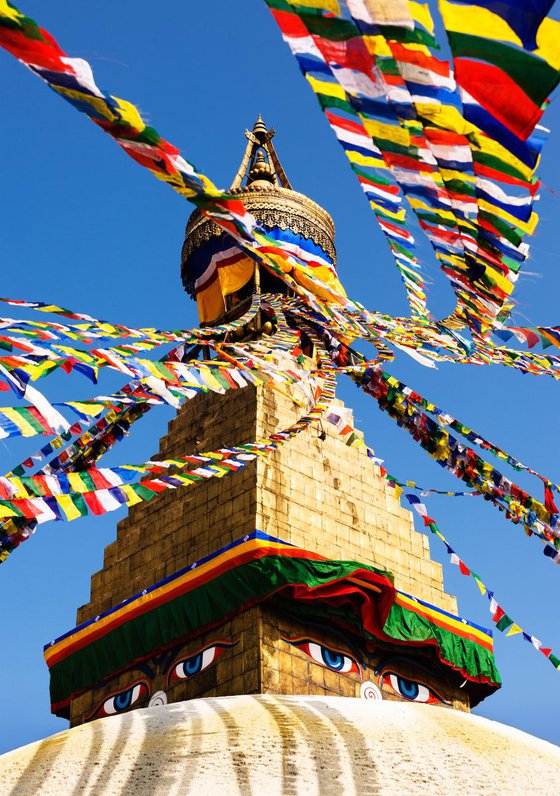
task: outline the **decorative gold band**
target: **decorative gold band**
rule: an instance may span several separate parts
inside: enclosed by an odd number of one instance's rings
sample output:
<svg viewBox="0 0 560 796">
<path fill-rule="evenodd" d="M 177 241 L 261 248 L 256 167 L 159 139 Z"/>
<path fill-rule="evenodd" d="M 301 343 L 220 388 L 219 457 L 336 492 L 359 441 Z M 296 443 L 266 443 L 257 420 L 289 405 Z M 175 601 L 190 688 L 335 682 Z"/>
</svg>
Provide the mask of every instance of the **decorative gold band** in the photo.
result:
<svg viewBox="0 0 560 796">
<path fill-rule="evenodd" d="M 288 229 L 311 240 L 323 249 L 336 266 L 336 251 L 334 241 L 335 230 L 333 221 L 329 214 L 316 203 L 304 195 L 291 190 L 271 185 L 264 187 L 244 187 L 231 192 L 239 195 L 248 211 L 252 213 L 261 224 L 268 227 L 277 227 L 284 230 Z M 185 239 L 182 251 L 182 270 L 195 249 L 215 236 L 221 235 L 223 230 L 211 220 L 203 215 L 197 208 L 191 215 L 187 224 Z"/>
</svg>

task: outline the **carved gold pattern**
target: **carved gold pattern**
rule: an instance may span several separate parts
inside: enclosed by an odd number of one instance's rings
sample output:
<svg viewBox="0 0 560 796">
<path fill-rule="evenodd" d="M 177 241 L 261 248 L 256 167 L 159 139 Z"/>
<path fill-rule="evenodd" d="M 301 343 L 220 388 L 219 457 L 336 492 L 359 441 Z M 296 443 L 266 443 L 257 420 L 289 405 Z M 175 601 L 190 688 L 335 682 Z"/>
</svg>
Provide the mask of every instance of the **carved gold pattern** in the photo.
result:
<svg viewBox="0 0 560 796">
<path fill-rule="evenodd" d="M 316 203 L 304 195 L 291 190 L 271 185 L 265 187 L 261 183 L 258 187 L 247 186 L 232 191 L 232 194 L 242 197 L 244 205 L 256 218 L 258 222 L 267 227 L 277 227 L 284 230 L 289 230 L 315 242 L 332 260 L 336 265 L 336 252 L 334 242 L 334 224 L 329 214 Z M 195 249 L 215 236 L 223 234 L 222 229 L 197 208 L 191 215 L 187 224 L 185 239 L 182 251 L 182 266 L 184 282 L 187 276 L 184 272 L 187 260 Z"/>
</svg>

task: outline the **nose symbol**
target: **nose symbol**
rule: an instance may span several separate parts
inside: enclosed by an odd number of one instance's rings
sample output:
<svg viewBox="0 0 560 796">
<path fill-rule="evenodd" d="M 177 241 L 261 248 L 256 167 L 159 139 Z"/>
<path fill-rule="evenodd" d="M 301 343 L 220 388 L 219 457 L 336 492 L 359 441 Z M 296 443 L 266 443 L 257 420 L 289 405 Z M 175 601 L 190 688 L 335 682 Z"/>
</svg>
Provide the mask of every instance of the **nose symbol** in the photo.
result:
<svg viewBox="0 0 560 796">
<path fill-rule="evenodd" d="M 150 699 L 148 707 L 162 706 L 167 704 L 167 697 L 165 692 L 160 690 L 154 693 Z"/>
<path fill-rule="evenodd" d="M 361 684 L 360 691 L 360 695 L 362 699 L 371 700 L 380 700 L 383 698 L 380 690 L 377 685 L 370 681 L 366 681 Z"/>
</svg>

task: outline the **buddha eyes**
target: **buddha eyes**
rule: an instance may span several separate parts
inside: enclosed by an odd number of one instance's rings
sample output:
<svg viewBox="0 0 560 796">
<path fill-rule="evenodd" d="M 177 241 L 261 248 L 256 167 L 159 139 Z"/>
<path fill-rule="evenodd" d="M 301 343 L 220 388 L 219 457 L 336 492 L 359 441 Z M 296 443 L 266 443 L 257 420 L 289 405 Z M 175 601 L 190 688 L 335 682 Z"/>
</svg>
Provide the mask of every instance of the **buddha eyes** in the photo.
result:
<svg viewBox="0 0 560 796">
<path fill-rule="evenodd" d="M 105 699 L 98 708 L 95 713 L 95 717 L 114 715 L 126 711 L 150 693 L 147 684 L 142 681 Z"/>
<path fill-rule="evenodd" d="M 356 663 L 351 657 L 327 647 L 310 641 L 307 645 L 307 654 L 315 661 L 335 671 L 346 673 L 359 671 Z"/>
<path fill-rule="evenodd" d="M 187 680 L 214 664 L 226 649 L 233 647 L 238 642 L 239 637 L 231 641 L 219 640 L 187 657 L 175 661 L 169 670 L 162 671 L 161 675 L 166 676 L 168 685 Z M 118 714 L 135 707 L 140 707 L 142 703 L 146 705 L 151 693 L 158 686 L 151 682 L 141 680 L 107 697 L 86 717 L 86 721 L 96 718 Z M 153 681 L 154 673 L 147 666 L 149 678 Z"/>
<path fill-rule="evenodd" d="M 213 645 L 195 654 L 176 663 L 171 670 L 169 674 L 169 681 L 186 680 L 202 671 L 211 665 L 224 652 L 225 647 L 217 645 Z"/>
<path fill-rule="evenodd" d="M 284 638 L 284 640 L 302 651 L 317 663 L 335 672 L 350 674 L 357 674 L 361 677 L 361 669 L 358 663 L 350 656 L 339 650 L 334 649 L 321 644 L 308 638 Z"/>
<path fill-rule="evenodd" d="M 449 704 L 435 693 L 431 688 L 414 680 L 407 679 L 393 672 L 387 671 L 382 674 L 380 680 L 380 686 L 407 700 L 417 702 L 431 704 Z"/>
<path fill-rule="evenodd" d="M 351 656 L 344 651 L 330 647 L 308 637 L 290 638 L 283 636 L 283 640 L 301 650 L 310 658 L 317 663 L 335 672 L 350 674 L 357 674 L 360 680 L 364 679 L 361 665 Z M 379 677 L 378 682 L 380 688 L 405 700 L 421 703 L 450 705 L 451 703 L 445 701 L 429 686 L 415 679 L 406 678 L 394 671 L 387 668 L 380 671 L 381 666 L 374 673 Z M 376 685 L 377 698 L 383 697 Z"/>
<path fill-rule="evenodd" d="M 230 642 L 217 642 L 212 645 L 201 650 L 187 658 L 182 659 L 174 663 L 168 675 L 168 679 L 169 683 L 187 680 L 212 665 L 226 649 L 235 645 L 237 640 Z"/>
</svg>

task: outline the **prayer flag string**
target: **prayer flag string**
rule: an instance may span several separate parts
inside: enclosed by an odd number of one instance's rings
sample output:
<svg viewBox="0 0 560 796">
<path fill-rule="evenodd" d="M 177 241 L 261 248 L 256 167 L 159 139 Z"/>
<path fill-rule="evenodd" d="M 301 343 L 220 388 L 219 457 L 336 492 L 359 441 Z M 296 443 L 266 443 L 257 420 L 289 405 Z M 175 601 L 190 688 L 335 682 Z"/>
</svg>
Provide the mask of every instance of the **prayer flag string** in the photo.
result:
<svg viewBox="0 0 560 796">
<path fill-rule="evenodd" d="M 560 563 L 560 516 L 553 501 L 549 502 L 545 489 L 545 505 L 520 488 L 479 456 L 470 448 L 463 445 L 445 429 L 418 409 L 405 391 L 400 389 L 398 381 L 385 373 L 378 367 L 367 369 L 355 379 L 365 391 L 377 400 L 379 406 L 415 439 L 440 465 L 478 491 L 489 501 L 500 509 L 515 524 L 522 523 L 528 536 L 536 535 L 544 544 L 544 555 L 556 563 Z"/>
<path fill-rule="evenodd" d="M 445 546 L 451 563 L 459 568 L 461 574 L 474 579 L 481 594 L 487 597 L 489 604 L 489 610 L 494 624 L 498 630 L 507 636 L 520 635 L 537 650 L 542 653 L 555 669 L 560 670 L 560 658 L 552 652 L 551 648 L 547 647 L 535 636 L 527 632 L 511 617 L 497 600 L 495 596 L 494 590 L 488 588 L 477 573 L 469 567 L 451 546 L 440 530 L 434 519 L 429 516 L 426 506 L 419 499 L 415 494 L 404 494 L 409 503 L 433 534 L 438 537 Z"/>
<path fill-rule="evenodd" d="M 41 474 L 29 477 L 9 477 L 0 479 L 0 494 L 11 494 L 9 498 L 0 499 L 0 518 L 8 518 L 13 525 L 4 525 L 5 536 L 0 541 L 0 563 L 42 523 L 54 520 L 73 520 L 88 514 L 100 515 L 119 508 L 123 505 L 132 506 L 139 502 L 152 500 L 160 491 L 189 485 L 213 477 L 223 477 L 242 469 L 257 456 L 269 453 L 318 421 L 326 410 L 334 397 L 334 375 L 325 374 L 322 386 L 315 390 L 315 402 L 306 415 L 286 429 L 271 434 L 268 438 L 244 445 L 175 459 L 151 462 L 141 465 L 126 465 L 119 468 L 92 469 L 56 475 Z M 194 464 L 200 465 L 185 473 L 175 472 L 171 475 L 159 475 L 164 468 L 182 469 Z M 142 479 L 138 484 L 128 482 L 135 473 L 144 474 L 150 472 L 159 476 Z M 41 495 L 37 497 L 17 497 L 20 493 L 29 495 L 30 491 Z M 14 520 L 25 520 L 26 524 L 21 528 L 14 524 Z"/>
</svg>

